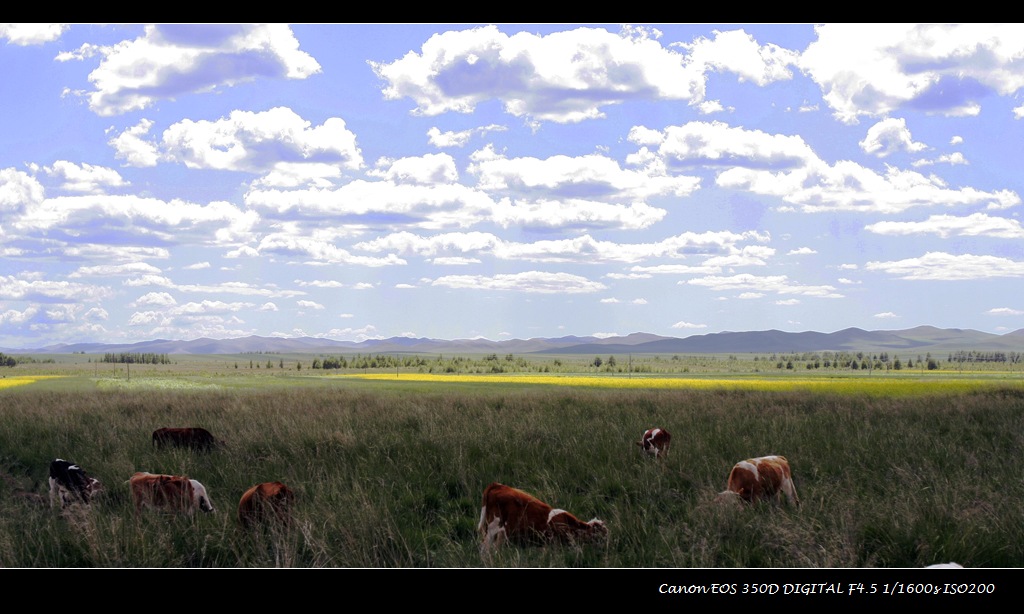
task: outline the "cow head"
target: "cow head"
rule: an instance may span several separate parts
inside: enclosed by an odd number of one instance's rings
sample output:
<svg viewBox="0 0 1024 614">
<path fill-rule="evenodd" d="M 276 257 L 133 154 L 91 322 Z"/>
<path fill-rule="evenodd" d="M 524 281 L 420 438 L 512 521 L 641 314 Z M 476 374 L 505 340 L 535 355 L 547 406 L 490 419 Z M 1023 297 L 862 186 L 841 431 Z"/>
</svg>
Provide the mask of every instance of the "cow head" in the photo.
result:
<svg viewBox="0 0 1024 614">
<path fill-rule="evenodd" d="M 742 504 L 743 502 L 742 496 L 738 493 L 730 490 L 726 490 L 717 494 L 715 498 L 715 503 L 721 505 L 729 505 L 738 506 Z"/>
<path fill-rule="evenodd" d="M 599 541 L 607 537 L 608 533 L 608 529 L 604 522 L 597 518 L 593 518 L 587 523 L 591 529 L 589 535 L 591 539 Z"/>
<path fill-rule="evenodd" d="M 211 500 L 208 495 L 204 486 L 199 482 L 191 478 L 190 482 L 193 488 L 193 494 L 195 505 L 204 512 L 214 512 L 215 510 Z"/>
<path fill-rule="evenodd" d="M 104 491 L 104 488 L 101 482 L 95 478 L 89 477 L 86 485 L 83 491 L 83 497 L 86 502 L 90 501 L 94 496 Z"/>
</svg>

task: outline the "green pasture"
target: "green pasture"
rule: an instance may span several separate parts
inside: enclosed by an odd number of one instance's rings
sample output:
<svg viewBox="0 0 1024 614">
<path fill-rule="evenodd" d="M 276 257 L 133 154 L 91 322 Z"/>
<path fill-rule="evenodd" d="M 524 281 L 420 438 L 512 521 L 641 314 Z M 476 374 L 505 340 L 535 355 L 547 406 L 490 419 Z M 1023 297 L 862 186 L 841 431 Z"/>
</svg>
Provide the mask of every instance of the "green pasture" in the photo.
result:
<svg viewBox="0 0 1024 614">
<path fill-rule="evenodd" d="M 1024 488 L 1013 461 L 1024 453 L 1024 394 L 1018 374 L 880 373 L 842 377 L 716 373 L 656 378 L 686 386 L 585 386 L 571 380 L 639 381 L 635 374 L 571 374 L 553 385 L 522 374 L 467 381 L 378 371 L 377 379 L 293 369 L 235 370 L 232 359 L 146 368 L 111 365 L 27 365 L 65 375 L 0 389 L 0 567 L 481 567 L 739 568 L 744 567 L 916 567 L 952 560 L 969 567 L 1024 567 L 1024 529 L 1019 510 Z M 493 480 L 516 486 L 586 520 L 598 516 L 610 529 L 603 543 L 503 547 L 488 564 L 479 556 L 477 526 L 482 490 Z M 789 458 L 802 505 L 797 509 L 768 503 L 735 508 L 713 504 L 733 463 L 743 458 L 779 453 Z M 125 480 L 137 470 L 188 475 L 204 483 L 218 511 L 193 517 L 134 512 Z M 242 532 L 233 511 L 243 491 L 259 481 L 282 480 L 299 493 L 291 529 Z M 47 466 L 55 456 L 75 461 L 107 486 L 88 509 L 51 510 L 47 501 Z M 209 454 L 152 448 L 150 434 L 162 426 L 203 426 L 229 445 Z M 653 425 L 673 432 L 673 449 L 661 462 L 643 456 L 634 442 Z M 4 374 L 9 378 L 34 374 L 20 365 Z"/>
</svg>

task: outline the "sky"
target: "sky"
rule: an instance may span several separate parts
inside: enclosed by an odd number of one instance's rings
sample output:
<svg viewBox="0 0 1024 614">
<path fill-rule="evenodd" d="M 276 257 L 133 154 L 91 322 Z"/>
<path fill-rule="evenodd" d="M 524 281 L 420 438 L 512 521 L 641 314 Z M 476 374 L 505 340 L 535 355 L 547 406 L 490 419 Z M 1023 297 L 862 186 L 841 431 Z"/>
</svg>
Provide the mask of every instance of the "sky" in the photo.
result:
<svg viewBox="0 0 1024 614">
<path fill-rule="evenodd" d="M 726 331 L 899 330 L 924 325 L 1004 333 L 1024 328 L 1024 230 L 1020 218 L 1024 171 L 1024 24 L 45 24 L 0 24 L 0 348 L 34 348 L 59 343 L 272 336 L 361 340 L 399 336 L 493 340 L 644 333 L 678 337 Z"/>
</svg>

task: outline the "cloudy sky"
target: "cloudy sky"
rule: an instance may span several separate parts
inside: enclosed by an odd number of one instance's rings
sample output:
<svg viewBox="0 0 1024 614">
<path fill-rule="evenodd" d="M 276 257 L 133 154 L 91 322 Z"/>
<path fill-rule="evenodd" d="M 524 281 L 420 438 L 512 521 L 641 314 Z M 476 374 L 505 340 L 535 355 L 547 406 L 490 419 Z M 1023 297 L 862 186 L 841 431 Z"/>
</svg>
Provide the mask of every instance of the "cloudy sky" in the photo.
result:
<svg viewBox="0 0 1024 614">
<path fill-rule="evenodd" d="M 347 340 L 401 336 L 494 339 L 648 333 L 679 337 L 730 330 L 904 329 L 924 324 L 1002 333 L 1024 327 L 1024 237 L 1020 215 L 1024 176 L 1024 26 L 1017 24 L 920 25 L 438 24 L 174 25 L 0 24 L 0 347 L 21 348 L 80 341 L 119 343 L 159 338 L 313 336 Z"/>
</svg>

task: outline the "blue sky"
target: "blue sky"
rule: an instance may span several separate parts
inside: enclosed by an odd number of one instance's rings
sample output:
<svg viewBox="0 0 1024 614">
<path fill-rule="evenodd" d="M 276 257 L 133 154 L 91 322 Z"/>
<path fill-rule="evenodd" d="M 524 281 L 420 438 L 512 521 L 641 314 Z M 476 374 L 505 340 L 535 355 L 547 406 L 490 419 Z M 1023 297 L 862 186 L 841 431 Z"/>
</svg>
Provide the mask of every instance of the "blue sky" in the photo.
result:
<svg viewBox="0 0 1024 614">
<path fill-rule="evenodd" d="M 711 24 L 178 24 L 174 25 L 0 24 L 0 347 L 14 348 L 83 341 L 118 343 L 160 338 L 313 336 L 352 341 L 395 336 L 501 339 L 646 332 L 677 337 L 732 330 L 905 329 L 923 324 L 1004 333 L 1024 327 L 1024 230 L 1019 219 L 1024 179 L 1024 26 L 1017 24 Z"/>
</svg>

